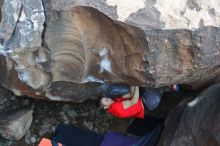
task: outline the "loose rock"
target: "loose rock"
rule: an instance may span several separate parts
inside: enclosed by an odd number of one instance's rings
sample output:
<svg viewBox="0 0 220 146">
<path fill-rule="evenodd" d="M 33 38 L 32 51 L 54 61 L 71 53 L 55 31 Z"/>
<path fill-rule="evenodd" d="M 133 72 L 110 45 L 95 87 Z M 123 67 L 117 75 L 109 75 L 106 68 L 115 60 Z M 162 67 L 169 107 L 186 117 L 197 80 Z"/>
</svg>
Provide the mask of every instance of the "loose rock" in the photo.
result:
<svg viewBox="0 0 220 146">
<path fill-rule="evenodd" d="M 34 143 L 36 142 L 36 137 L 31 137 L 31 142 Z"/>
<path fill-rule="evenodd" d="M 68 111 L 67 112 L 68 116 L 70 116 L 71 118 L 75 118 L 79 115 L 78 114 L 75 110 L 70 110 Z"/>
<path fill-rule="evenodd" d="M 85 127 L 91 130 L 93 129 L 93 123 L 88 121 L 84 121 L 83 124 Z"/>
<path fill-rule="evenodd" d="M 32 122 L 33 117 L 32 116 L 33 110 L 29 109 L 26 109 L 17 111 L 16 112 L 9 115 L 0 115 L 0 135 L 5 138 L 7 139 L 14 140 L 18 140 L 22 138 L 28 129 L 29 129 Z"/>
</svg>

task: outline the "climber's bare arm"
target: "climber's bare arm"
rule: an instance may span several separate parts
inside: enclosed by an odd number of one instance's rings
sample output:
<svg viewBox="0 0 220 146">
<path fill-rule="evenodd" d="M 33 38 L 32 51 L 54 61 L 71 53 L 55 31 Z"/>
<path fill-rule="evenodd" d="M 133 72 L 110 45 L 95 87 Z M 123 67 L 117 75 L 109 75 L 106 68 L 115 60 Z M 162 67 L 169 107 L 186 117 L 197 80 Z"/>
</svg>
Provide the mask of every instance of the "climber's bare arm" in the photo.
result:
<svg viewBox="0 0 220 146">
<path fill-rule="evenodd" d="M 133 93 L 134 93 L 135 86 L 131 86 L 130 88 L 130 92 L 122 96 L 124 98 L 129 98 L 133 97 Z"/>
<path fill-rule="evenodd" d="M 131 94 L 131 100 L 127 100 L 123 101 L 123 105 L 125 109 L 128 108 L 133 105 L 137 103 L 139 98 L 139 87 L 138 86 L 135 86 L 131 87 L 131 88 L 130 92 L 131 90 L 130 96 Z"/>
<path fill-rule="evenodd" d="M 126 94 L 121 97 L 126 98 L 131 98 L 131 94 L 129 93 Z"/>
</svg>

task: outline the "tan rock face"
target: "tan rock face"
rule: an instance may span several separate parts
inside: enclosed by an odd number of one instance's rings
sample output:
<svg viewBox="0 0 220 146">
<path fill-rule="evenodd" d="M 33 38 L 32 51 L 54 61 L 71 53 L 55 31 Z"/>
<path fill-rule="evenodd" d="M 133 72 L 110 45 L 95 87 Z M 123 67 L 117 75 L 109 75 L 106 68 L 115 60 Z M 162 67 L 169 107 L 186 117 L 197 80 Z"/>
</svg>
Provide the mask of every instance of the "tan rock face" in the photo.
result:
<svg viewBox="0 0 220 146">
<path fill-rule="evenodd" d="M 1 84 L 14 92 L 18 95 L 27 95 L 38 98 L 48 98 L 52 100 L 56 100 L 82 102 L 88 98 L 94 98 L 98 96 L 89 92 L 104 83 L 123 83 L 132 85 L 149 86 L 164 86 L 176 83 L 193 84 L 205 82 L 209 81 L 218 77 L 220 71 L 219 67 L 220 51 L 219 35 L 220 29 L 212 26 L 199 28 L 194 31 L 183 29 L 178 29 L 168 30 L 160 29 L 161 24 L 158 21 L 158 26 L 152 27 L 153 23 L 149 22 L 149 26 L 139 21 L 139 25 L 132 26 L 130 19 L 131 15 L 139 14 L 140 9 L 147 10 L 146 3 L 150 3 L 149 8 L 156 4 L 145 0 L 145 4 L 135 5 L 137 9 L 130 9 L 131 14 L 126 14 L 127 21 L 125 21 L 125 16 L 119 17 L 127 23 L 123 23 L 112 19 L 115 15 L 105 12 L 118 2 L 108 0 L 105 4 L 101 1 L 97 3 L 93 2 L 89 3 L 86 0 L 82 2 L 78 1 L 69 3 L 64 0 L 59 1 L 36 1 L 35 8 L 40 10 L 38 13 L 29 9 L 30 3 L 21 3 L 30 11 L 28 15 L 20 9 L 19 5 L 14 6 L 6 0 L 3 7 L 3 12 L 12 7 L 15 9 L 8 14 L 4 13 L 1 28 L 1 49 L 0 65 L 3 69 L 0 73 Z M 122 11 L 127 5 L 120 4 L 116 11 Z M 106 11 L 102 10 L 98 11 L 99 7 L 108 4 L 112 6 L 106 7 Z M 19 12 L 22 14 L 15 18 L 12 15 Z M 94 8 L 77 5 L 85 5 L 94 6 Z M 29 34 L 23 34 L 24 30 L 28 30 Z M 111 18 L 102 13 L 110 14 Z M 11 24 L 9 29 L 6 24 Z M 34 28 L 29 30 L 29 26 Z M 44 30 L 41 28 L 44 24 Z M 46 16 L 45 25 L 44 22 Z"/>
<path fill-rule="evenodd" d="M 185 29 L 194 30 L 204 26 L 214 26 L 219 27 L 220 21 L 220 8 L 220 2 L 215 0 L 208 0 L 210 1 L 202 0 L 184 0 L 180 1 L 164 0 L 138 0 L 134 1 L 130 0 L 125 1 L 123 0 L 98 0 L 100 1 L 92 0 L 61 0 L 57 1 L 55 0 L 51 0 L 52 9 L 59 10 L 68 9 L 75 6 L 86 6 L 93 7 L 97 9 L 101 12 L 109 16 L 110 18 L 130 24 L 134 25 L 144 30 L 151 28 L 172 29 Z"/>
<path fill-rule="evenodd" d="M 46 33 L 46 41 L 51 52 L 51 61 L 55 62 L 51 66 L 53 81 L 62 81 L 85 82 L 89 76 L 97 78 L 99 80 L 117 82 L 120 78 L 121 82 L 127 82 L 128 78 L 135 79 L 137 83 L 145 82 L 138 78 L 143 77 L 138 72 L 144 72 L 144 70 L 140 64 L 145 62 L 141 59 L 144 58 L 143 52 L 147 52 L 148 48 L 144 33 L 134 27 L 117 22 L 115 22 L 95 9 L 87 7 L 75 7 L 70 10 L 58 12 L 58 18 L 49 24 Z"/>
</svg>

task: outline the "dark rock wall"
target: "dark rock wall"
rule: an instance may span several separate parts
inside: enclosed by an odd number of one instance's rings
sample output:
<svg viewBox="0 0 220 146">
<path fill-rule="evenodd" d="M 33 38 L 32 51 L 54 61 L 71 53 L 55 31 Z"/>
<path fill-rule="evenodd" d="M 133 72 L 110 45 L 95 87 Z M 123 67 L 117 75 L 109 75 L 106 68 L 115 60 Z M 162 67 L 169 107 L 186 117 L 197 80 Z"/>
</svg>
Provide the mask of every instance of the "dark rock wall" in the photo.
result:
<svg viewBox="0 0 220 146">
<path fill-rule="evenodd" d="M 220 139 L 219 134 L 220 128 L 219 124 L 220 120 L 220 113 L 219 115 L 220 108 L 220 104 L 219 106 L 220 100 L 220 84 L 217 84 L 210 87 L 201 93 L 197 98 L 190 102 L 186 100 L 176 108 L 175 108 L 166 121 L 165 128 L 158 144 L 158 146 L 177 146 L 175 145 L 184 146 L 220 146 Z"/>
</svg>

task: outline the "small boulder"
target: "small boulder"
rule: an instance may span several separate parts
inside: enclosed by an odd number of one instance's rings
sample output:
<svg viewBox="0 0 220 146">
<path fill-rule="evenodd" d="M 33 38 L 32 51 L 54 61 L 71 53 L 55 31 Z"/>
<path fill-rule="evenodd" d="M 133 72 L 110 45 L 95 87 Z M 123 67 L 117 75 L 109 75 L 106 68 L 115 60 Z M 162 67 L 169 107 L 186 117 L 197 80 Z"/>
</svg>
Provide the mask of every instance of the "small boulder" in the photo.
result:
<svg viewBox="0 0 220 146">
<path fill-rule="evenodd" d="M 68 116 L 73 119 L 77 117 L 78 115 L 78 113 L 74 110 L 71 110 L 67 111 Z"/>
<path fill-rule="evenodd" d="M 19 110 L 10 114 L 5 114 L 7 113 L 1 114 L 0 115 L 0 135 L 5 138 L 11 140 L 18 140 L 22 138 L 25 134 L 28 129 L 30 128 L 33 118 L 32 114 L 33 112 L 33 110 L 31 109 L 22 109 L 24 110 Z"/>
</svg>

